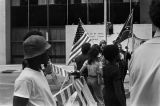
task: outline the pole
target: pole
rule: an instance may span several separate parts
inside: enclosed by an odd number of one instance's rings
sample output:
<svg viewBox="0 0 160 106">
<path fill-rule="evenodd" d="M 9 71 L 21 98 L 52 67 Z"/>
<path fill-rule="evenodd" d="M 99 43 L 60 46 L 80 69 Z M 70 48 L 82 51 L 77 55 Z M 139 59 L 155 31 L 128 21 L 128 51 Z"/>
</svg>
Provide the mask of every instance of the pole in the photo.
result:
<svg viewBox="0 0 160 106">
<path fill-rule="evenodd" d="M 89 24 L 89 4 L 88 0 L 87 1 L 87 24 Z"/>
<path fill-rule="evenodd" d="M 133 14 L 134 10 L 133 9 L 131 10 L 132 14 L 132 21 L 131 19 L 132 24 L 131 28 L 132 40 L 132 52 L 134 52 L 134 43 L 135 43 L 133 31 Z"/>
<path fill-rule="evenodd" d="M 109 11 L 108 9 L 109 17 L 109 23 L 110 21 L 110 6 L 111 8 L 110 4 L 110 0 L 108 0 L 108 4 L 109 8 L 108 6 Z"/>
<path fill-rule="evenodd" d="M 107 37 L 108 33 L 107 28 L 108 30 L 107 25 L 107 0 L 104 0 L 104 31 L 106 38 L 106 43 L 107 41 Z"/>
<path fill-rule="evenodd" d="M 49 29 L 50 31 L 49 24 L 49 0 L 47 0 L 47 29 L 46 36 L 46 40 L 49 41 Z"/>
<path fill-rule="evenodd" d="M 68 24 L 68 4 L 69 6 L 68 0 L 67 1 L 67 26 Z"/>
<path fill-rule="evenodd" d="M 132 0 L 130 0 L 130 14 L 132 10 Z"/>
<path fill-rule="evenodd" d="M 28 0 L 28 31 L 30 31 L 30 0 Z"/>
</svg>

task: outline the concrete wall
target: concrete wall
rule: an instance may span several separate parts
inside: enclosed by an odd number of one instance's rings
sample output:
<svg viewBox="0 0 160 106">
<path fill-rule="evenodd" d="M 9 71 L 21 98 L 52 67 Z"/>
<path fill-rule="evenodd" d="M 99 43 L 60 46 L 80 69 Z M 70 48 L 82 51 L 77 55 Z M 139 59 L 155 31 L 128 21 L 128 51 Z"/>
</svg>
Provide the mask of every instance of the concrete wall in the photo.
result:
<svg viewBox="0 0 160 106">
<path fill-rule="evenodd" d="M 6 64 L 10 63 L 10 26 L 11 28 L 10 21 L 10 0 L 0 0 L 0 64 Z"/>
<path fill-rule="evenodd" d="M 1 22 L 0 27 L 0 65 L 7 64 L 9 64 L 11 59 L 11 47 L 10 47 L 11 42 L 10 38 L 11 36 L 10 32 L 11 34 L 11 27 L 10 23 L 11 25 L 10 18 L 11 18 L 10 15 L 11 15 L 10 10 L 11 5 L 10 1 L 12 0 L 0 0 L 0 24 Z M 147 24 L 151 23 L 151 21 L 148 13 L 149 11 L 149 7 L 151 0 L 140 0 L 140 20 L 141 24 L 146 24 L 147 22 Z"/>
</svg>

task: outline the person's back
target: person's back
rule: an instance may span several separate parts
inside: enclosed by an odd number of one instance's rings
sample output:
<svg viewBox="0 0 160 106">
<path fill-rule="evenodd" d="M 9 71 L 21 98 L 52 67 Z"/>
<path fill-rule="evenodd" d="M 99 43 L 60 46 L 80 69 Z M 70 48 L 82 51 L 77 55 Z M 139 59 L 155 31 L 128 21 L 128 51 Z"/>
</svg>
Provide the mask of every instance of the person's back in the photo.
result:
<svg viewBox="0 0 160 106">
<path fill-rule="evenodd" d="M 121 77 L 120 70 L 117 64 L 117 63 L 119 59 L 119 51 L 118 46 L 114 45 L 106 45 L 108 46 L 104 47 L 103 54 L 104 54 L 104 58 L 109 61 L 108 62 L 108 63 L 104 65 L 103 70 L 103 76 L 105 88 L 104 86 L 103 94 L 105 103 L 106 106 L 126 106 L 126 101 L 124 89 L 123 83 Z"/>
<path fill-rule="evenodd" d="M 128 65 L 126 61 L 122 59 L 121 58 L 118 62 L 118 64 L 121 76 L 122 78 L 123 83 L 126 76 L 128 68 Z"/>
<path fill-rule="evenodd" d="M 90 64 L 89 65 L 88 63 L 88 59 L 86 62 L 87 65 L 88 64 L 88 65 L 87 66 L 88 72 L 88 76 L 95 77 L 93 76 L 97 77 L 97 71 L 99 71 L 100 65 L 99 61 L 95 61 L 94 63 Z"/>
<path fill-rule="evenodd" d="M 160 64 L 160 23 L 159 19 L 160 15 L 160 0 L 153 0 L 150 7 L 150 16 L 152 21 L 154 25 L 158 28 L 154 38 L 146 42 L 134 51 L 129 65 L 130 79 L 130 86 L 131 84 L 130 93 L 131 91 L 130 100 L 130 106 L 160 106 Z"/>
<path fill-rule="evenodd" d="M 160 90 L 160 51 L 160 39 L 153 39 L 149 41 L 148 41 L 136 50 L 134 54 L 133 52 L 133 57 L 130 64 L 129 68 L 131 80 L 130 79 L 131 89 L 131 106 L 159 106 L 160 104 L 160 94 L 159 96 Z M 159 44 L 154 43 L 152 43 L 156 41 Z"/>
<path fill-rule="evenodd" d="M 84 43 L 81 48 L 82 54 L 76 57 L 75 60 L 76 65 L 78 72 L 80 70 L 84 63 L 88 58 L 88 54 L 87 54 L 90 49 L 91 45 L 90 43 Z M 82 76 L 83 75 L 86 80 L 88 75 L 88 71 L 86 68 L 84 72 L 83 70 Z"/>
<path fill-rule="evenodd" d="M 121 96 L 120 94 L 120 98 L 123 99 L 125 99 L 125 93 L 123 83 L 121 80 L 120 71 L 116 65 L 108 63 L 108 64 L 104 66 L 103 71 L 104 84 L 105 86 L 103 96 L 104 94 L 104 100 L 106 101 L 106 105 L 109 106 L 123 106 L 118 99 L 116 92 L 114 83 L 115 81 L 119 81 L 120 82 L 119 85 L 120 85 L 119 89 L 121 90 L 122 94 Z"/>
<path fill-rule="evenodd" d="M 77 66 L 77 70 L 80 70 L 83 65 L 84 62 L 88 59 L 88 55 L 86 54 L 82 54 L 78 56 L 77 56 L 75 60 Z"/>
</svg>

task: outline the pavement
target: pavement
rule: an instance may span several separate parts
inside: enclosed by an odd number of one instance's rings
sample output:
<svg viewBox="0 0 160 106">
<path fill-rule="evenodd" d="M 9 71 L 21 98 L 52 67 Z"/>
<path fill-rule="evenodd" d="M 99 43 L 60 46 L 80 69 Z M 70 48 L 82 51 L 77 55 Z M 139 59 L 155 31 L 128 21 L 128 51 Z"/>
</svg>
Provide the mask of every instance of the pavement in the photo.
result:
<svg viewBox="0 0 160 106">
<path fill-rule="evenodd" d="M 13 99 L 14 85 L 15 80 L 19 75 L 22 69 L 22 65 L 18 64 L 14 64 L 16 65 L 0 65 L 0 106 L 12 106 Z M 64 77 L 60 76 L 58 76 L 59 83 L 60 83 L 59 85 L 55 85 L 55 82 L 53 82 L 52 77 L 51 75 L 47 75 L 46 77 L 51 88 L 52 93 L 53 95 L 58 92 L 64 80 Z M 69 72 L 74 70 L 72 66 L 68 66 L 64 65 L 56 64 L 59 68 L 60 67 Z"/>
<path fill-rule="evenodd" d="M 0 65 L 0 106 L 12 106 L 13 98 L 14 86 L 14 82 L 16 78 L 17 78 L 21 71 L 22 67 L 22 66 L 18 64 L 16 65 Z M 59 91 L 59 90 L 61 86 L 62 85 L 56 86 L 58 85 L 54 85 L 54 83 L 52 79 L 52 76 L 50 75 L 47 76 L 48 81 L 51 86 L 52 89 L 51 90 L 53 94 L 54 94 Z M 129 90 L 129 76 L 127 75 L 125 79 L 125 81 L 124 85 L 127 97 L 127 106 L 129 106 L 129 92 L 128 94 Z M 73 67 L 72 66 L 60 65 L 58 64 L 56 65 L 66 70 L 67 71 L 73 71 Z M 58 81 L 59 79 L 60 84 L 62 84 L 64 80 L 64 77 L 58 76 Z M 73 105 L 78 105 L 77 103 Z"/>
</svg>

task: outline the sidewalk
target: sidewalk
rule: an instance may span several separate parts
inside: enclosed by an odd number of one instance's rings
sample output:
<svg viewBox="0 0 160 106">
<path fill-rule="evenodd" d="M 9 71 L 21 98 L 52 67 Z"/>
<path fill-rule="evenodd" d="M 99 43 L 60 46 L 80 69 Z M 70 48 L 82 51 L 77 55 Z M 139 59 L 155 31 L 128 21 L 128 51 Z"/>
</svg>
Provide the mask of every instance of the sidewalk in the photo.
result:
<svg viewBox="0 0 160 106">
<path fill-rule="evenodd" d="M 21 64 L 17 64 L 15 65 L 0 65 L 0 106 L 12 106 L 13 98 L 14 86 L 14 82 L 16 78 L 17 78 L 20 73 L 22 69 L 22 65 Z M 49 82 L 52 86 L 51 85 L 52 89 L 52 93 L 54 94 L 59 91 L 60 87 L 61 86 L 53 85 L 51 78 L 50 74 L 49 76 L 48 74 L 47 78 Z M 64 65 L 60 65 L 56 64 L 59 66 L 63 68 L 67 71 L 71 71 L 73 70 L 72 67 L 69 67 Z M 63 82 L 64 77 L 63 79 L 63 77 L 59 77 L 60 82 Z"/>
<path fill-rule="evenodd" d="M 22 65 L 20 64 L 17 64 L 13 65 L 0 65 L 0 73 L 7 73 L 20 72 L 22 69 Z"/>
</svg>

